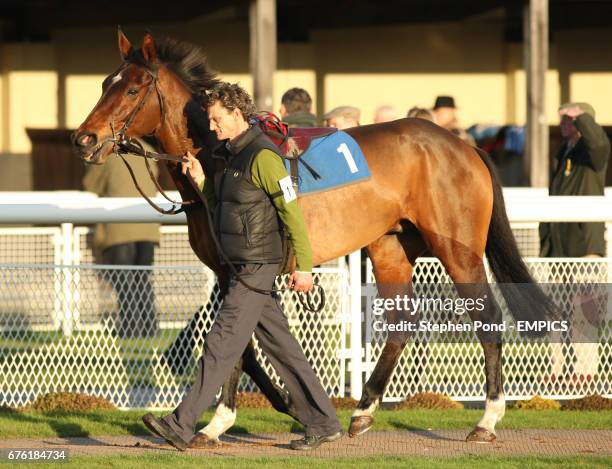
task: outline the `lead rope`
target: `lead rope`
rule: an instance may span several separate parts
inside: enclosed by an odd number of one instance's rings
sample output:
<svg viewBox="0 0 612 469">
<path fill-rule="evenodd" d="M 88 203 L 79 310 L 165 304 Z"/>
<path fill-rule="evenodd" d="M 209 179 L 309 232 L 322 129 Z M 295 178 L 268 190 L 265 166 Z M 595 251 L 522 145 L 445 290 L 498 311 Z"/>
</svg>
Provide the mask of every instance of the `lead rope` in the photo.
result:
<svg viewBox="0 0 612 469">
<path fill-rule="evenodd" d="M 173 204 L 171 209 L 164 209 L 160 207 L 151 200 L 144 192 L 141 188 L 138 183 L 135 175 L 129 163 L 128 163 L 121 152 L 116 154 L 121 158 L 128 170 L 136 188 L 141 195 L 149 204 L 153 208 L 158 212 L 165 215 L 175 215 L 185 211 L 185 207 L 181 205 L 178 209 L 176 203 L 171 201 Z"/>
</svg>

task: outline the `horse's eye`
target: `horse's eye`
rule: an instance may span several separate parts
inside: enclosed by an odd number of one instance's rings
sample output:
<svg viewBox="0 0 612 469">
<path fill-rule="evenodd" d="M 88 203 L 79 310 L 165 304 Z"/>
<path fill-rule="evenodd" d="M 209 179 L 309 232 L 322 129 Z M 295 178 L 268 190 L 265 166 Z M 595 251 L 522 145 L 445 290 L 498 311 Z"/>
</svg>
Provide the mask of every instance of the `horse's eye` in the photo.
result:
<svg viewBox="0 0 612 469">
<path fill-rule="evenodd" d="M 136 96 L 138 94 L 138 90 L 136 89 L 130 88 L 132 89 L 128 89 L 127 94 L 131 96 Z"/>
</svg>

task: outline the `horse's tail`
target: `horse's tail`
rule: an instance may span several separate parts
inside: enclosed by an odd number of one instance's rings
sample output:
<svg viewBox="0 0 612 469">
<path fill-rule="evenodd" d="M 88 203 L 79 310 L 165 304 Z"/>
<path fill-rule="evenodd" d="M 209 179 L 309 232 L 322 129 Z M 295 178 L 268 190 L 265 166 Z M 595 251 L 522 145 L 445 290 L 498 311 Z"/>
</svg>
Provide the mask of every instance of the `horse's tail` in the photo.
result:
<svg viewBox="0 0 612 469">
<path fill-rule="evenodd" d="M 477 148 L 476 150 L 487 167 L 491 175 L 493 188 L 493 208 L 485 251 L 492 271 L 501 289 L 502 294 L 514 319 L 531 321 L 548 320 L 558 317 L 556 306 L 535 282 L 521 256 L 507 216 L 502 189 L 497 172 L 492 161 L 487 153 Z"/>
</svg>

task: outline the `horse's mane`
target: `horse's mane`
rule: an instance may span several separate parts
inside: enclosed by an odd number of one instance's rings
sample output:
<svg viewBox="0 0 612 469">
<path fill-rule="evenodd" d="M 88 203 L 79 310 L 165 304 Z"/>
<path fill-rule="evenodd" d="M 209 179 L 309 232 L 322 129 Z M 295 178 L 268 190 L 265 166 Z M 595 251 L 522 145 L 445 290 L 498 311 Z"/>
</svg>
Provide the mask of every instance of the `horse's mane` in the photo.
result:
<svg viewBox="0 0 612 469">
<path fill-rule="evenodd" d="M 203 94 L 215 86 L 220 81 L 217 77 L 216 73 L 209 69 L 206 55 L 196 45 L 170 38 L 164 38 L 156 43 L 157 57 L 159 61 L 171 69 L 190 89 L 194 93 Z M 142 66 L 146 66 L 141 50 L 134 49 L 128 58 L 128 61 Z"/>
</svg>

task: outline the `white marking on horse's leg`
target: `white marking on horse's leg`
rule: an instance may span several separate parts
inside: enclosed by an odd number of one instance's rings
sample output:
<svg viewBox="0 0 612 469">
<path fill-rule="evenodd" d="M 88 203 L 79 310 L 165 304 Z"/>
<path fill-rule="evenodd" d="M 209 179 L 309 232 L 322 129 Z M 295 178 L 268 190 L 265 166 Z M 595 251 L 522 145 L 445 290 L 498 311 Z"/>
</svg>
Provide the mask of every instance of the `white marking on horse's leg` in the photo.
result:
<svg viewBox="0 0 612 469">
<path fill-rule="evenodd" d="M 485 412 L 483 416 L 477 426 L 484 428 L 494 434 L 495 434 L 495 427 L 496 423 L 500 421 L 503 417 L 505 413 L 505 396 L 501 393 L 496 400 L 486 400 Z"/>
<path fill-rule="evenodd" d="M 366 416 L 372 416 L 372 415 L 378 407 L 379 405 L 379 399 L 376 399 L 368 408 L 364 409 L 355 409 L 355 410 L 352 415 L 353 417 Z"/>
<path fill-rule="evenodd" d="M 216 440 L 234 424 L 236 419 L 236 410 L 232 410 L 222 403 L 217 406 L 215 414 L 209 423 L 202 429 L 198 432 L 206 435 L 210 440 Z"/>
</svg>

